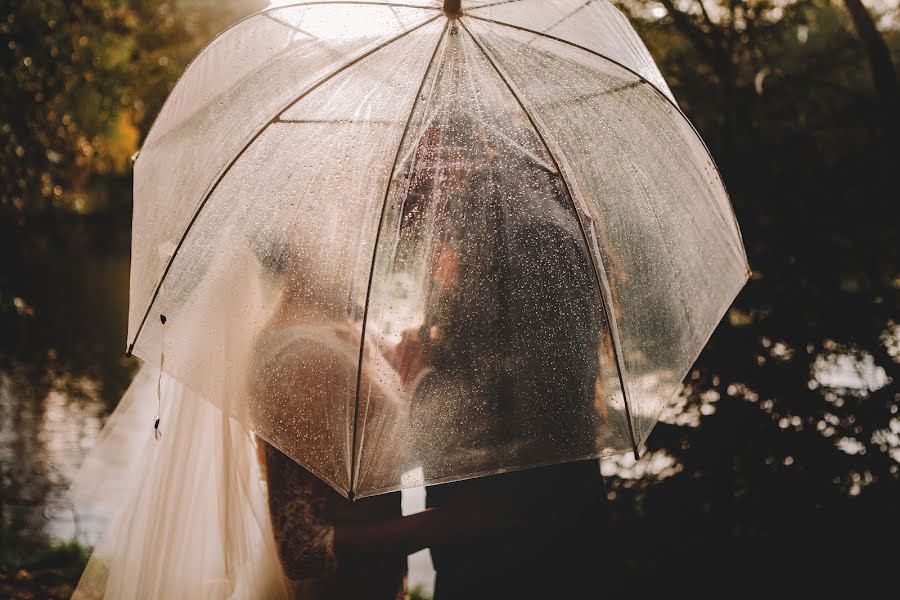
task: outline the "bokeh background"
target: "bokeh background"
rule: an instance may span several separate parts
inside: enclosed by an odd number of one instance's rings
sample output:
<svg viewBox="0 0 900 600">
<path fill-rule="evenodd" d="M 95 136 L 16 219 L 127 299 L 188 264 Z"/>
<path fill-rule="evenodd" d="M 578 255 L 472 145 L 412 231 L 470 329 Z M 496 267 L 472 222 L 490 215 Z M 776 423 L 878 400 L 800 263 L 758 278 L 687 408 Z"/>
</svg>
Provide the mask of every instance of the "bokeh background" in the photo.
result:
<svg viewBox="0 0 900 600">
<path fill-rule="evenodd" d="M 608 561 L 597 566 L 598 598 L 621 591 L 637 594 L 714 589 L 731 596 L 755 586 L 776 593 L 792 585 L 809 592 L 883 587 L 885 597 L 895 592 L 900 553 L 900 249 L 898 241 L 900 145 L 900 13 L 894 0 L 630 0 L 619 4 L 641 33 L 682 107 L 706 140 L 722 171 L 746 240 L 753 275 L 686 380 L 683 393 L 654 430 L 646 457 L 636 464 L 629 456 L 603 462 L 612 512 Z M 131 196 L 130 160 L 185 65 L 209 38 L 238 18 L 265 7 L 265 0 L 0 0 L 0 598 L 69 598 L 98 527 L 73 512 L 64 490 L 137 368 L 136 360 L 124 358 L 128 281 Z"/>
</svg>

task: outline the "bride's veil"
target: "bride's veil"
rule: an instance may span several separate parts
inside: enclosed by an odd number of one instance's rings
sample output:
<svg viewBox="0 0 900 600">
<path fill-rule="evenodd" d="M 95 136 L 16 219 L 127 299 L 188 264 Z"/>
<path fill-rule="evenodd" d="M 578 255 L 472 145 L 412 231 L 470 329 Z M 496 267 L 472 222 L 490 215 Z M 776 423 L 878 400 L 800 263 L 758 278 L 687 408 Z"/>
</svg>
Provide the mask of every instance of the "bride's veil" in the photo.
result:
<svg viewBox="0 0 900 600">
<path fill-rule="evenodd" d="M 246 366 L 256 329 L 231 327 L 230 320 L 249 304 L 271 306 L 278 297 L 246 281 L 240 286 L 224 275 L 235 265 L 242 274 L 252 273 L 257 261 L 241 247 L 216 254 L 199 279 L 197 292 L 218 300 L 213 308 L 198 304 L 173 308 L 183 325 L 165 331 L 165 357 L 159 356 L 159 364 L 145 363 L 103 430 L 69 491 L 76 509 L 111 519 L 87 566 L 73 599 L 276 599 L 288 597 L 288 584 L 281 567 L 269 519 L 265 487 L 254 436 L 249 427 Z M 213 363 L 223 375 L 204 388 L 198 384 L 212 379 L 201 375 Z M 153 423 L 158 412 L 162 437 L 155 440 Z"/>
<path fill-rule="evenodd" d="M 73 598 L 256 599 L 288 598 L 289 583 L 282 571 L 272 531 L 254 433 L 263 435 L 276 424 L 254 418 L 252 369 L 258 337 L 282 299 L 284 274 L 273 276 L 273 259 L 303 257 L 288 264 L 291 280 L 320 299 L 331 291 L 334 240 L 296 236 L 280 221 L 250 222 L 241 211 L 233 211 L 223 228 L 236 232 L 201 264 L 192 265 L 180 276 L 191 280 L 190 291 L 172 296 L 152 306 L 166 313 L 168 324 L 143 335 L 163 335 L 157 346 L 164 348 L 165 357 L 149 356 L 87 458 L 70 491 L 76 507 L 88 508 L 92 514 L 114 514 L 84 573 Z M 154 439 L 153 422 L 158 409 L 162 439 Z M 179 291 L 186 286 L 170 282 L 180 271 L 174 268 L 166 284 Z M 157 409 L 157 381 L 161 381 L 161 406 Z M 244 195 L 246 204 L 257 200 L 253 194 Z M 343 304 L 343 295 L 331 303 Z"/>
<path fill-rule="evenodd" d="M 154 439 L 153 418 L 157 409 L 158 368 L 143 366 L 92 450 L 71 492 L 76 505 L 115 514 L 102 541 L 97 545 L 73 597 L 77 600 L 93 598 L 165 598 L 170 599 L 287 598 L 287 589 L 272 535 L 254 439 L 245 427 L 168 376 L 162 376 L 161 440 Z"/>
</svg>

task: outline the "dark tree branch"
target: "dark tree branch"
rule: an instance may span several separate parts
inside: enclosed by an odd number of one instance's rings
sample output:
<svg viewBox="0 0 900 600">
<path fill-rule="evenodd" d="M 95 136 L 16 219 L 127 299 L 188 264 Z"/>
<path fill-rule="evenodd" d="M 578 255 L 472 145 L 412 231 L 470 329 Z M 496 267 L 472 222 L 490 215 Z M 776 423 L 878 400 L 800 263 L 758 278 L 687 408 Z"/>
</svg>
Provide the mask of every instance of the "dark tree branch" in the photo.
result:
<svg viewBox="0 0 900 600">
<path fill-rule="evenodd" d="M 855 29 L 867 56 L 872 74 L 874 86 L 888 114 L 896 127 L 898 121 L 896 113 L 900 108 L 900 82 L 887 45 L 882 35 L 878 30 L 872 17 L 860 0 L 845 0 L 845 4 L 849 13 Z"/>
<path fill-rule="evenodd" d="M 696 2 L 700 7 L 703 16 L 705 21 L 712 31 L 716 30 L 716 26 L 712 20 L 702 0 L 696 0 Z"/>
<path fill-rule="evenodd" d="M 711 35 L 693 21 L 691 16 L 676 7 L 674 0 L 660 0 L 661 4 L 665 7 L 678 30 L 689 39 L 699 53 L 713 68 L 719 77 L 723 77 L 727 71 L 724 64 L 730 61 L 729 57 L 725 56 L 725 49 L 718 44 L 711 42 Z M 713 25 L 714 31 L 718 28 Z"/>
</svg>

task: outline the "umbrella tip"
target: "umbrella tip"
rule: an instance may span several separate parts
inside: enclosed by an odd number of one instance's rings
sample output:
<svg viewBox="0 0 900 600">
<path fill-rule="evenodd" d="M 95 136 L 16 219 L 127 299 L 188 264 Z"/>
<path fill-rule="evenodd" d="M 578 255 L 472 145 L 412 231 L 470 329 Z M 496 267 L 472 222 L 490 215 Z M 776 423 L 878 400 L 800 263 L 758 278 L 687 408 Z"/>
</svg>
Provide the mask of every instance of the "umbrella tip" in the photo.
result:
<svg viewBox="0 0 900 600">
<path fill-rule="evenodd" d="M 126 351 L 125 355 L 127 358 L 131 358 L 134 346 L 134 343 L 131 343 L 128 347 Z"/>
<path fill-rule="evenodd" d="M 443 11 L 449 15 L 453 15 L 461 13 L 461 8 L 462 0 L 444 0 L 443 5 Z"/>
</svg>

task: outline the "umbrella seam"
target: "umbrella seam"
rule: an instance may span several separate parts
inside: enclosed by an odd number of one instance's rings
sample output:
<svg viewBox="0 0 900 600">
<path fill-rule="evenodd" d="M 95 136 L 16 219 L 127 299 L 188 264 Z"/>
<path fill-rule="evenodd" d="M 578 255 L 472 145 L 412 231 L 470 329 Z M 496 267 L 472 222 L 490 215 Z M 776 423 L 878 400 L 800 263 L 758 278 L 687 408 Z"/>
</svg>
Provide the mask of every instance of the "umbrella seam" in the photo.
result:
<svg viewBox="0 0 900 600">
<path fill-rule="evenodd" d="M 574 194 L 564 173 L 560 163 L 538 125 L 535 117 L 528 108 L 507 77 L 481 42 L 465 23 L 464 19 L 459 19 L 462 26 L 478 47 L 497 74 L 509 90 L 529 121 L 534 131 L 547 151 L 555 165 L 560 177 L 573 205 L 581 234 L 590 258 L 596 284 L 603 308 L 607 318 L 614 353 L 616 358 L 617 368 L 633 450 L 636 459 L 640 457 L 640 453 L 636 438 L 629 405 L 623 368 L 624 364 L 622 360 L 620 344 L 612 332 L 616 320 L 611 310 L 611 302 L 607 302 L 606 295 L 598 268 L 600 262 L 600 269 L 604 269 L 601 256 L 594 257 Z"/>
<path fill-rule="evenodd" d="M 357 64 L 393 43 L 431 23 L 440 17 L 443 13 L 439 13 L 406 30 L 355 56 L 333 71 L 323 76 L 308 86 L 286 105 L 279 108 L 274 114 L 249 140 L 218 175 L 213 183 L 207 190 L 173 251 L 152 295 L 140 324 L 126 352 L 126 357 L 131 355 L 148 316 L 158 296 L 162 285 L 168 274 L 181 247 L 203 209 L 218 187 L 221 182 L 243 155 L 270 126 L 278 122 L 280 116 L 332 79 Z"/>
<path fill-rule="evenodd" d="M 350 483 L 349 498 L 354 499 L 362 448 L 362 443 L 364 432 L 359 433 L 359 453 L 356 452 L 359 409 L 365 345 L 371 294 L 373 284 L 378 245 L 382 231 L 393 179 L 395 177 L 404 142 L 408 136 L 421 96 L 433 67 L 437 56 L 446 36 L 450 22 L 448 18 L 439 37 L 425 70 L 413 102 L 393 160 L 385 191 L 373 248 L 362 321 L 356 387 L 355 408 L 353 418 L 353 431 L 351 447 Z M 366 407 L 366 415 L 368 411 L 368 401 Z"/>
<path fill-rule="evenodd" d="M 571 41 L 543 32 L 498 20 L 482 17 L 467 12 L 466 16 L 482 21 L 495 24 L 525 32 L 576 48 L 614 64 L 639 78 L 671 105 L 690 127 L 703 146 L 722 186 L 725 191 L 732 218 L 732 223 L 738 235 L 740 243 L 740 252 L 743 258 L 749 275 L 750 268 L 741 230 L 734 211 L 733 205 L 721 172 L 707 145 L 694 125 L 677 103 L 669 96 L 660 90 L 658 86 L 634 69 L 606 55 Z"/>
</svg>

